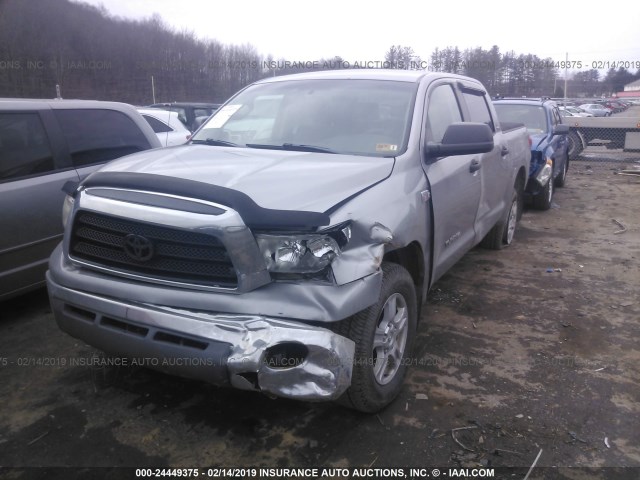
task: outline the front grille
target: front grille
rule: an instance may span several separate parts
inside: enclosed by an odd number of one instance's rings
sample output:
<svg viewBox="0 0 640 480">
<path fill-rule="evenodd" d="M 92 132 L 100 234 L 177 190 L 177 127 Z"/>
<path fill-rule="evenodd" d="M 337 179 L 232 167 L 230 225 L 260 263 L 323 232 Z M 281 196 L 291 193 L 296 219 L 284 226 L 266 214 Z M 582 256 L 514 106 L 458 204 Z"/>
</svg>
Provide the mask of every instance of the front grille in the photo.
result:
<svg viewBox="0 0 640 480">
<path fill-rule="evenodd" d="M 236 272 L 224 246 L 216 237 L 190 231 L 138 222 L 80 210 L 76 215 L 70 241 L 70 254 L 73 258 L 118 271 L 174 282 L 233 288 L 237 286 Z"/>
</svg>

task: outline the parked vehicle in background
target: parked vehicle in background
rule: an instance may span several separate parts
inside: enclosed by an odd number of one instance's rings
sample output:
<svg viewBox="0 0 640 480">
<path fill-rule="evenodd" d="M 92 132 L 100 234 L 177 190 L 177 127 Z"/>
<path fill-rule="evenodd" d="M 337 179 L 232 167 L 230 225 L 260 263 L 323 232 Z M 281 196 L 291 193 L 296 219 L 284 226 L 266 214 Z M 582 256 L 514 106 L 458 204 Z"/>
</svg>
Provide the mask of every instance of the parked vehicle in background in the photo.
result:
<svg viewBox="0 0 640 480">
<path fill-rule="evenodd" d="M 626 110 L 626 106 L 614 100 L 603 100 L 605 101 L 597 102 L 606 108 L 608 108 L 613 113 L 618 113 L 622 112 Z"/>
<path fill-rule="evenodd" d="M 583 104 L 578 107 L 582 110 L 591 114 L 596 117 L 603 117 L 611 115 L 612 111 L 604 106 L 599 104 Z"/>
<path fill-rule="evenodd" d="M 567 111 L 569 110 L 560 109 L 560 115 L 563 117 L 581 117 L 581 115 Z"/>
<path fill-rule="evenodd" d="M 162 146 L 172 146 L 184 144 L 190 137 L 191 133 L 178 118 L 178 113 L 173 111 L 148 108 L 148 109 L 138 108 L 138 111 L 149 124 L 156 134 Z"/>
<path fill-rule="evenodd" d="M 65 193 L 61 190 L 67 181 L 77 182 L 106 162 L 128 154 L 159 147 L 160 143 L 150 127 L 131 105 L 99 101 L 0 99 L 0 229 L 0 301 L 44 285 L 48 257 L 63 236 L 61 212 Z"/>
<path fill-rule="evenodd" d="M 564 112 L 571 114 L 566 116 L 592 117 L 595 115 L 584 111 L 574 106 L 560 106 L 559 108 L 561 115 Z"/>
<path fill-rule="evenodd" d="M 555 187 L 564 187 L 569 166 L 568 143 L 567 136 L 569 132 L 569 126 L 563 124 L 561 114 L 555 102 L 545 99 L 515 98 L 517 99 L 504 99 L 493 101 L 500 121 L 521 122 L 527 127 L 531 140 L 531 167 L 525 192 L 531 196 L 533 207 L 542 210 L 547 210 L 551 207 Z"/>
<path fill-rule="evenodd" d="M 197 117 L 196 117 L 193 123 L 193 132 L 194 132 L 210 117 L 208 116 L 199 116 Z"/>
<path fill-rule="evenodd" d="M 197 126 L 195 123 L 197 117 L 208 117 L 220 107 L 220 104 L 199 102 L 173 102 L 171 103 L 158 103 L 150 105 L 148 108 L 155 108 L 177 112 L 180 120 L 188 130 L 192 132 L 196 130 Z"/>
<path fill-rule="evenodd" d="M 626 111 L 628 107 L 624 104 L 621 102 L 613 101 L 609 101 L 611 102 L 607 102 L 615 109 L 613 110 L 619 113 Z M 609 107 L 609 104 L 605 106 Z"/>
<path fill-rule="evenodd" d="M 530 161 L 529 139 L 523 124 L 500 125 L 485 89 L 477 80 L 451 74 L 396 70 L 339 70 L 269 78 L 248 86 L 236 95 L 200 128 L 187 145 L 144 153 L 110 164 L 81 183 L 69 197 L 65 240 L 51 257 L 48 286 L 55 319 L 62 330 L 114 355 L 161 360 L 144 365 L 212 383 L 302 400 L 335 400 L 367 413 L 382 409 L 399 394 L 410 359 L 420 311 L 429 287 L 476 243 L 498 250 L 513 242 Z"/>
<path fill-rule="evenodd" d="M 624 111 L 628 110 L 629 106 L 626 102 L 619 100 L 612 100 L 616 103 L 622 108 L 622 111 Z"/>
</svg>

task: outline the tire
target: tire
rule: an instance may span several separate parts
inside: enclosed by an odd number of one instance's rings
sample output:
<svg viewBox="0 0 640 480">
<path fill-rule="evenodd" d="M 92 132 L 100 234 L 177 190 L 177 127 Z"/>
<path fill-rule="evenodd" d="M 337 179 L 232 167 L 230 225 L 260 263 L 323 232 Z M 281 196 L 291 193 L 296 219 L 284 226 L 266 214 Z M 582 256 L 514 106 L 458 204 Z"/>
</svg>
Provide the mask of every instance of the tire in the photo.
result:
<svg viewBox="0 0 640 480">
<path fill-rule="evenodd" d="M 564 187 L 566 183 L 566 180 L 569 164 L 568 158 L 565 162 L 564 167 L 556 179 L 555 178 L 554 186 L 560 188 Z"/>
<path fill-rule="evenodd" d="M 554 191 L 554 179 L 550 178 L 543 190 L 539 193 L 533 197 L 533 207 L 536 209 L 545 211 L 550 209 L 552 204 Z"/>
<path fill-rule="evenodd" d="M 415 285 L 407 270 L 398 264 L 382 262 L 383 280 L 378 302 L 373 305 L 336 325 L 335 329 L 337 333 L 353 340 L 356 344 L 351 385 L 343 395 L 338 399 L 338 403 L 361 412 L 372 413 L 379 411 L 393 401 L 400 392 L 406 373 L 417 326 L 417 309 Z"/>
<path fill-rule="evenodd" d="M 579 135 L 574 132 L 570 132 L 568 136 L 568 157 L 571 159 L 576 159 L 582 152 L 584 147 L 581 139 Z"/>
<path fill-rule="evenodd" d="M 481 243 L 481 247 L 495 250 L 499 250 L 510 245 L 513 241 L 515 233 L 516 226 L 521 214 L 522 203 L 519 190 L 516 185 L 513 191 L 511 202 L 506 218 L 498 222 L 489 232 L 484 238 Z"/>
</svg>

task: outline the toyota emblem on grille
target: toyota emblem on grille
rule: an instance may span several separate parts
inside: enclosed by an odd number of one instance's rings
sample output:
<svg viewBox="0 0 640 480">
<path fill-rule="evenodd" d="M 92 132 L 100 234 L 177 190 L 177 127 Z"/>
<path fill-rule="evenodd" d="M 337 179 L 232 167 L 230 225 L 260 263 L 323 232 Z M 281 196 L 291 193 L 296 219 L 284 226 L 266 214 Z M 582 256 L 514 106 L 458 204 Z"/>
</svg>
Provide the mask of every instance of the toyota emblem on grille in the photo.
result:
<svg viewBox="0 0 640 480">
<path fill-rule="evenodd" d="M 124 251 L 131 259 L 142 262 L 150 260 L 154 254 L 154 247 L 150 240 L 142 236 L 134 234 L 129 234 L 124 239 Z"/>
</svg>

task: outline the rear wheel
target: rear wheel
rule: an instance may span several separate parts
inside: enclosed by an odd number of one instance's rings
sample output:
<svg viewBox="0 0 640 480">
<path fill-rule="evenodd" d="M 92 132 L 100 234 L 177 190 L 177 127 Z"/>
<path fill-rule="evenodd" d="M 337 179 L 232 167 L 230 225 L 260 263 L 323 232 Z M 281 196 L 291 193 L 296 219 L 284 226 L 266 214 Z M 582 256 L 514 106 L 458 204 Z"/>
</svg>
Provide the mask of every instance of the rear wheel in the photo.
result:
<svg viewBox="0 0 640 480">
<path fill-rule="evenodd" d="M 510 245 L 513 241 L 518 220 L 521 214 L 521 207 L 522 203 L 519 194 L 519 189 L 516 187 L 513 192 L 509 209 L 506 218 L 495 225 L 485 237 L 480 244 L 483 248 L 498 250 Z"/>
<path fill-rule="evenodd" d="M 396 398 L 402 387 L 417 326 L 417 309 L 415 287 L 412 279 L 407 270 L 398 264 L 382 262 L 383 280 L 378 303 L 339 323 L 335 328 L 336 332 L 354 341 L 356 345 L 351 385 L 338 401 L 345 406 L 364 412 L 376 412 L 383 408 Z"/>
</svg>

